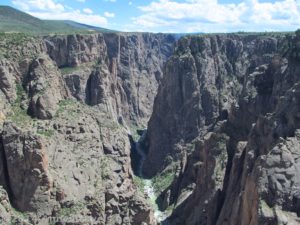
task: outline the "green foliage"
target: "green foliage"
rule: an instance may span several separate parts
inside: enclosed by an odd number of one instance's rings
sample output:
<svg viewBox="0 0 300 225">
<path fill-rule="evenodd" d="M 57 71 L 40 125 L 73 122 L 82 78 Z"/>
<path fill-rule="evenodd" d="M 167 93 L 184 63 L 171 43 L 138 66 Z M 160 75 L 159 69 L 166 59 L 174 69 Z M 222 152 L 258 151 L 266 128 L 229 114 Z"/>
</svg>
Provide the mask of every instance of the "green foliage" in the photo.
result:
<svg viewBox="0 0 300 225">
<path fill-rule="evenodd" d="M 27 43 L 34 42 L 35 40 L 35 36 L 34 38 L 31 34 L 23 33 L 6 33 L 0 32 L 0 57 L 6 58 L 9 59 L 17 60 L 20 62 L 26 58 L 30 59 L 34 59 L 36 57 L 36 53 L 28 51 L 28 47 L 26 50 L 27 50 L 24 54 L 24 55 L 20 54 L 20 48 L 26 47 Z"/>
<path fill-rule="evenodd" d="M 75 215 L 77 215 L 84 210 L 85 210 L 86 206 L 83 202 L 79 202 L 77 203 L 72 206 L 68 208 L 62 208 L 60 209 L 59 214 L 62 217 L 67 217 Z"/>
<path fill-rule="evenodd" d="M 100 167 L 101 171 L 101 176 L 103 180 L 105 180 L 109 178 L 109 175 L 111 171 L 109 169 L 110 162 L 110 158 L 107 156 L 105 155 L 101 157 Z"/>
<path fill-rule="evenodd" d="M 175 172 L 176 172 L 175 168 L 175 164 L 174 163 L 170 165 L 166 168 L 166 169 L 152 179 L 152 181 L 155 193 L 158 195 L 160 194 L 160 192 L 168 188 L 172 183 L 175 177 Z"/>
<path fill-rule="evenodd" d="M 198 34 L 198 36 L 207 37 L 209 37 L 215 35 L 225 35 L 232 34 L 240 36 L 248 36 L 265 37 L 274 37 L 278 36 L 294 34 L 294 32 L 287 31 L 277 32 L 251 32 L 237 31 L 239 32 L 231 33 L 208 33 Z"/>
<path fill-rule="evenodd" d="M 86 34 L 98 32 L 112 32 L 107 29 L 80 24 L 72 21 L 58 20 L 41 20 L 37 18 L 8 6 L 0 6 L 0 32 L 21 33 L 28 33 L 36 35 L 59 34 L 70 34 L 81 33 Z"/>
<path fill-rule="evenodd" d="M 61 74 L 63 75 L 70 74 L 80 69 L 79 67 L 62 67 L 64 68 L 60 68 Z"/>
<path fill-rule="evenodd" d="M 138 130 L 143 130 L 147 129 L 144 127 L 140 127 L 133 124 L 130 126 L 130 132 L 131 130 L 132 137 L 135 142 L 138 142 L 141 136 L 140 135 L 138 132 Z"/>
<path fill-rule="evenodd" d="M 56 110 L 56 115 L 54 116 L 58 117 L 63 113 L 66 111 L 68 112 L 68 116 L 74 117 L 76 113 L 75 106 L 77 106 L 75 101 L 71 99 L 64 99 L 66 100 L 61 100 L 58 104 L 59 107 L 57 111 Z"/>
<path fill-rule="evenodd" d="M 16 92 L 17 96 L 16 103 L 19 104 L 21 103 L 21 99 L 22 97 L 25 93 L 25 91 L 21 83 L 16 83 Z"/>
<path fill-rule="evenodd" d="M 145 188 L 145 184 L 143 179 L 142 178 L 137 176 L 133 176 L 133 181 L 135 185 L 138 189 L 139 191 L 143 193 Z"/>
<path fill-rule="evenodd" d="M 54 130 L 52 129 L 48 129 L 50 130 L 39 130 L 38 129 L 37 134 L 47 137 L 52 137 L 54 134 Z"/>
<path fill-rule="evenodd" d="M 98 69 L 96 68 L 99 62 L 98 61 L 100 60 L 95 60 L 91 62 L 82 63 L 81 65 L 71 67 L 67 66 L 65 67 L 61 67 L 60 70 L 61 74 L 64 75 L 71 74 L 77 71 L 81 71 L 88 68 L 88 69 L 92 68 L 94 69 Z"/>
<path fill-rule="evenodd" d="M 11 113 L 8 114 L 8 119 L 9 119 L 14 122 L 18 125 L 23 125 L 28 123 L 31 122 L 32 118 L 28 115 L 26 109 L 23 109 L 21 105 L 23 96 L 25 96 L 25 91 L 20 83 L 16 83 L 16 89 L 17 97 L 14 103 L 12 104 L 11 109 Z"/>
<path fill-rule="evenodd" d="M 10 225 L 20 224 L 20 221 L 28 221 L 28 214 L 24 212 L 21 212 L 12 207 L 11 206 L 12 215 L 11 222 L 10 220 Z"/>
<path fill-rule="evenodd" d="M 30 41 L 33 37 L 33 36 L 27 33 L 8 33 L 0 32 L 0 41 L 5 41 L 6 47 L 10 47 L 12 45 L 20 45 L 26 41 Z"/>
</svg>

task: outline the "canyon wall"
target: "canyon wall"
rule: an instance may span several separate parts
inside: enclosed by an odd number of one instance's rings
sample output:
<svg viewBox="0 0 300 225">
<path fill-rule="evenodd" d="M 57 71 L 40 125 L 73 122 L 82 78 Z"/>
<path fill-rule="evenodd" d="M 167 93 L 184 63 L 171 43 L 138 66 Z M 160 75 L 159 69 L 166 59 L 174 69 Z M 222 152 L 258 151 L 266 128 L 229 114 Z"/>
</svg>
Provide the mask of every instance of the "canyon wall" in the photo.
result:
<svg viewBox="0 0 300 225">
<path fill-rule="evenodd" d="M 74 224 L 82 225 L 94 220 L 101 224 L 157 224 L 156 219 L 148 197 L 138 189 L 139 183 L 133 175 L 132 160 L 133 131 L 145 127 L 149 118 L 148 128 L 144 141 L 138 145 L 145 148 L 147 155 L 143 164 L 142 174 L 149 178 L 159 194 L 157 201 L 161 210 L 168 215 L 165 223 L 194 225 L 205 224 L 255 225 L 260 224 L 299 224 L 300 209 L 299 108 L 300 37 L 292 34 L 258 34 L 196 35 L 184 37 L 175 42 L 174 35 L 141 33 L 105 33 L 99 34 L 52 36 L 33 38 L 18 34 L 1 37 L 0 44 L 0 222 L 16 224 L 51 224 L 50 218 L 75 218 Z"/>
<path fill-rule="evenodd" d="M 131 131 L 145 125 L 152 111 L 152 102 L 162 75 L 163 64 L 172 53 L 174 39 L 173 35 L 155 34 L 105 34 L 48 36 L 41 39 L 24 36 L 20 34 L 3 36 L 0 41 L 0 163 L 0 185 L 5 189 L 1 188 L 0 217 L 1 222 L 15 224 L 52 224 L 51 218 L 65 219 L 77 224 L 85 224 L 91 221 L 97 221 L 97 224 L 156 224 L 152 209 L 142 193 L 133 181 L 133 173 L 131 167 L 131 145 L 130 141 Z"/>
<path fill-rule="evenodd" d="M 109 113 L 114 114 L 115 117 L 137 126 L 145 126 L 152 112 L 153 101 L 157 91 L 158 84 L 162 77 L 163 65 L 172 52 L 175 39 L 172 35 L 142 33 L 144 34 L 108 33 L 103 34 L 87 35 L 88 36 L 77 35 L 46 38 L 46 44 L 48 53 L 60 68 L 65 68 L 76 67 L 73 71 L 65 71 L 64 78 L 73 96 L 77 99 L 90 105 L 104 105 Z M 87 70 L 90 68 L 94 68 L 93 72 Z"/>
<path fill-rule="evenodd" d="M 143 169 L 144 174 L 149 177 L 165 175 L 170 169 L 174 174 L 174 180 L 168 187 L 161 191 L 159 198 L 163 210 L 172 211 L 167 221 L 171 224 L 232 224 L 299 224 L 299 181 L 299 105 L 299 37 L 288 35 L 229 35 L 208 35 L 185 37 L 179 40 L 175 48 L 175 52 L 166 64 L 164 77 L 160 85 L 149 124 L 145 144 L 148 153 Z"/>
</svg>

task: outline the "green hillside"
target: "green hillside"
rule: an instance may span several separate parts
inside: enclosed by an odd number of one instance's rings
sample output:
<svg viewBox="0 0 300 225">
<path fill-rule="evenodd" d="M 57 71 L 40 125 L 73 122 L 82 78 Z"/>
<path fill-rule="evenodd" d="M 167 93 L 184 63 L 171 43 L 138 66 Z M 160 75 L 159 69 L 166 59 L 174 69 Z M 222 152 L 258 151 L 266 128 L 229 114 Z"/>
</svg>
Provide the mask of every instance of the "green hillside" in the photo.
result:
<svg viewBox="0 0 300 225">
<path fill-rule="evenodd" d="M 96 27 L 91 26 L 74 22 L 75 21 L 53 20 L 42 20 L 23 12 L 11 7 L 7 6 L 0 6 L 0 32 L 18 32 L 43 35 L 44 34 L 49 34 L 54 33 L 58 34 L 73 33 L 79 33 L 102 32 L 107 32 L 112 31 L 107 29 Z"/>
</svg>

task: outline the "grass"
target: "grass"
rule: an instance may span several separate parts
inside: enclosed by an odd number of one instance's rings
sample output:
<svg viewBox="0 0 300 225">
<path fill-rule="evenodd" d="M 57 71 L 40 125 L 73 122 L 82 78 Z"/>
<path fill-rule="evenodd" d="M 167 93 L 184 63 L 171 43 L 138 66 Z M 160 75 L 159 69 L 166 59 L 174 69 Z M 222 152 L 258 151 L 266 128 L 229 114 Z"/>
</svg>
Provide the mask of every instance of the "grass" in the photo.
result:
<svg viewBox="0 0 300 225">
<path fill-rule="evenodd" d="M 28 124 L 32 119 L 27 113 L 26 109 L 23 109 L 21 105 L 23 96 L 25 95 L 25 91 L 23 87 L 20 83 L 16 83 L 16 87 L 17 97 L 14 103 L 12 104 L 11 109 L 11 113 L 8 114 L 8 119 L 10 119 L 10 120 L 18 125 L 21 125 Z"/>
<path fill-rule="evenodd" d="M 106 29 L 98 27 L 95 27 L 70 21 L 60 20 L 42 20 L 23 12 L 11 7 L 7 6 L 0 6 L 0 32 L 24 33 L 28 33 L 36 35 L 57 34 L 63 34 L 84 33 L 107 32 L 111 32 L 111 30 Z"/>
<path fill-rule="evenodd" d="M 110 159 L 108 156 L 105 155 L 101 157 L 101 162 L 99 163 L 101 163 L 100 167 L 101 171 L 101 176 L 103 180 L 105 180 L 109 178 L 109 175 L 111 171 L 109 171 L 109 167 Z"/>
<path fill-rule="evenodd" d="M 66 100 L 62 100 L 58 103 L 58 107 L 59 105 L 57 112 L 56 110 L 56 114 L 55 117 L 59 117 L 60 115 L 66 111 L 68 111 L 68 115 L 71 117 L 74 117 L 76 113 L 76 110 L 74 109 L 76 105 L 76 101 L 75 101 L 71 99 L 64 99 Z"/>
<path fill-rule="evenodd" d="M 238 31 L 240 32 L 226 33 L 203 33 L 195 35 L 197 36 L 201 36 L 208 37 L 214 35 L 230 35 L 247 36 L 252 36 L 250 35 L 259 36 L 266 36 L 275 37 L 279 35 L 288 35 L 295 34 L 295 32 L 294 31 L 290 31 L 272 32 L 273 31 L 267 32 L 250 32 Z M 195 36 L 194 34 L 190 34 L 188 35 Z"/>
<path fill-rule="evenodd" d="M 52 137 L 54 134 L 54 130 L 50 129 L 48 130 L 39 130 L 38 129 L 37 134 L 47 137 Z"/>
<path fill-rule="evenodd" d="M 64 68 L 60 68 L 61 74 L 63 75 L 70 74 L 74 72 L 79 70 L 81 68 L 77 67 L 62 67 Z"/>
<path fill-rule="evenodd" d="M 28 214 L 24 212 L 21 212 L 12 207 L 11 206 L 12 216 L 10 223 L 12 225 L 18 224 L 20 223 L 19 220 L 22 220 L 23 222 L 26 221 L 27 223 L 29 216 L 28 218 Z"/>
<path fill-rule="evenodd" d="M 79 202 L 75 204 L 69 208 L 61 208 L 59 212 L 59 215 L 62 217 L 66 217 L 70 216 L 77 215 L 81 212 L 86 208 L 85 204 L 83 202 Z"/>
<path fill-rule="evenodd" d="M 0 41 L 5 41 L 6 47 L 9 47 L 11 45 L 20 45 L 26 41 L 28 41 L 32 40 L 33 36 L 27 33 L 8 33 L 0 32 Z"/>
<path fill-rule="evenodd" d="M 20 54 L 20 48 L 23 48 L 27 43 L 31 43 L 37 40 L 36 39 L 36 38 L 30 34 L 24 33 L 4 33 L 0 31 L 0 57 L 6 58 L 9 59 L 17 60 L 20 62 L 26 58 L 34 59 L 36 57 L 36 53 L 27 51 L 23 53 L 25 54 L 24 55 Z"/>
<path fill-rule="evenodd" d="M 101 59 L 97 58 L 99 59 L 95 59 L 89 62 L 86 62 L 79 65 L 70 67 L 70 66 L 63 67 L 59 68 L 60 71 L 62 75 L 66 75 L 71 74 L 75 72 L 83 71 L 87 69 L 90 70 L 90 69 L 95 70 L 99 70 L 97 69 L 102 68 L 98 66 L 101 65 L 102 62 Z"/>
<path fill-rule="evenodd" d="M 139 133 L 138 135 L 138 130 L 144 130 L 147 128 L 143 127 L 140 127 L 132 124 L 131 126 L 130 124 L 130 129 L 132 136 L 132 137 L 135 142 L 139 141 L 140 137 L 141 137 Z"/>
<path fill-rule="evenodd" d="M 133 181 L 135 185 L 141 193 L 144 193 L 145 185 L 144 180 L 141 178 L 137 176 L 133 176 Z"/>
</svg>

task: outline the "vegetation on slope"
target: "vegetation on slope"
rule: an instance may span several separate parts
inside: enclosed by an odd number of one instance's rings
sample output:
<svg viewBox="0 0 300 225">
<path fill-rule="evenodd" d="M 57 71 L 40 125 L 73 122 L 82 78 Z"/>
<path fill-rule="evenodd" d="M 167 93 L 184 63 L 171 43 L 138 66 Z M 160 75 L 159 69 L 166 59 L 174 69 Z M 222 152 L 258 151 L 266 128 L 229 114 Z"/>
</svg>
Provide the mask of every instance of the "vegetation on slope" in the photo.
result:
<svg viewBox="0 0 300 225">
<path fill-rule="evenodd" d="M 0 32 L 15 33 L 26 33 L 38 35 L 55 34 L 83 33 L 104 32 L 109 32 L 110 30 L 78 23 L 72 21 L 58 20 L 41 20 L 28 14 L 8 6 L 0 6 Z"/>
</svg>

